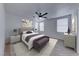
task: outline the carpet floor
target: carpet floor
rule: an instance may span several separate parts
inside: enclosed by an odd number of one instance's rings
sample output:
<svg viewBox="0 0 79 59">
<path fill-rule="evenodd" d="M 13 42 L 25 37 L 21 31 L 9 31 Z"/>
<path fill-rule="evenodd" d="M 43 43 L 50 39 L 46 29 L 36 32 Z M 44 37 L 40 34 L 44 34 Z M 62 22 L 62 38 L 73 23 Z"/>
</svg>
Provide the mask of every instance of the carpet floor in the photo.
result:
<svg viewBox="0 0 79 59">
<path fill-rule="evenodd" d="M 14 51 L 16 56 L 50 56 L 51 53 L 55 46 L 57 42 L 57 40 L 55 39 L 50 38 L 49 42 L 39 51 L 41 52 L 39 52 L 34 49 L 29 50 L 24 43 L 20 42 L 12 45 L 13 46 L 13 50 L 11 51 Z"/>
<path fill-rule="evenodd" d="M 64 47 L 64 44 L 62 40 L 58 40 L 53 50 L 54 51 L 52 51 L 50 56 L 79 56 L 79 54 L 78 54 L 72 49 Z M 12 55 L 13 51 L 11 54 L 10 49 L 11 49 L 13 48 L 9 46 L 11 46 L 11 43 L 10 45 L 6 45 L 5 48 L 5 56 L 11 56 Z M 13 54 L 14 56 L 15 54 L 16 53 Z"/>
<path fill-rule="evenodd" d="M 79 54 L 76 53 L 73 49 L 65 47 L 64 44 L 63 40 L 58 40 L 58 41 L 55 47 L 52 52 L 51 56 L 78 56 Z"/>
</svg>

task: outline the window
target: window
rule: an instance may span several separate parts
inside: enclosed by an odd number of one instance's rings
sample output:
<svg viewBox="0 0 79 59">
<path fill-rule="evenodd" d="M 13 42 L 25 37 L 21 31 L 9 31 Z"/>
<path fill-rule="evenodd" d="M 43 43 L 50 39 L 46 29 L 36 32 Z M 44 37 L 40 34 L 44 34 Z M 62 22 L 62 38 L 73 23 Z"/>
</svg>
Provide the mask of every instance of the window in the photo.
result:
<svg viewBox="0 0 79 59">
<path fill-rule="evenodd" d="M 39 26 L 40 31 L 44 31 L 44 22 L 41 22 L 40 21 Z"/>
<path fill-rule="evenodd" d="M 38 32 L 38 29 L 40 31 L 44 31 L 44 22 L 39 22 L 41 23 L 35 22 L 35 28 Z"/>
<path fill-rule="evenodd" d="M 68 30 L 68 18 L 64 18 L 62 19 L 58 19 L 57 22 L 57 32 L 67 32 Z"/>
</svg>

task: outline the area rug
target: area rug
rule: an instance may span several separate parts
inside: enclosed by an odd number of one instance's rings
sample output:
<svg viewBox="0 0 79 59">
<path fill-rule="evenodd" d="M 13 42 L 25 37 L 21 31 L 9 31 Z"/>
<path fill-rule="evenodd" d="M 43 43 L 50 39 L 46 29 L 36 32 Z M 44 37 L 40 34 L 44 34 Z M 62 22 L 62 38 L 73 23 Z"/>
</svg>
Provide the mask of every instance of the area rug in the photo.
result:
<svg viewBox="0 0 79 59">
<path fill-rule="evenodd" d="M 57 42 L 57 40 L 55 39 L 50 38 L 49 42 L 48 42 L 44 48 L 39 52 L 34 49 L 28 50 L 27 46 L 21 42 L 14 44 L 13 45 L 13 49 L 16 56 L 50 56 L 51 53 L 55 46 Z"/>
</svg>

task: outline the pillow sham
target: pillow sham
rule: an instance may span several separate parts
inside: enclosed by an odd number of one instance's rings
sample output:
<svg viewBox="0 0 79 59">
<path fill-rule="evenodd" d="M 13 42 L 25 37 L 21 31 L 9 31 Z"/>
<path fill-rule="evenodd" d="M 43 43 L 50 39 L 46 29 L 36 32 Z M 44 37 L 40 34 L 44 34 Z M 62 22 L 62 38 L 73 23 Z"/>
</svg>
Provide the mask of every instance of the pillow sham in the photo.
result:
<svg viewBox="0 0 79 59">
<path fill-rule="evenodd" d="M 28 31 L 26 32 L 27 34 L 34 33 L 32 31 Z"/>
</svg>

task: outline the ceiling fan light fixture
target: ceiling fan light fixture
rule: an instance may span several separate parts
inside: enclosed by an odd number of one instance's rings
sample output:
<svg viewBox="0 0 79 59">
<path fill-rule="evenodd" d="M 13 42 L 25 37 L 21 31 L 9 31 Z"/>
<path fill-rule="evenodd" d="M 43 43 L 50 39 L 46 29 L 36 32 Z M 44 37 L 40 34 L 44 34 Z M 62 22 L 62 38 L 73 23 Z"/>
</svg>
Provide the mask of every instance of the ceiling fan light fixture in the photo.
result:
<svg viewBox="0 0 79 59">
<path fill-rule="evenodd" d="M 46 18 L 48 17 L 42 17 L 48 14 L 47 12 L 43 14 L 39 12 L 35 12 L 36 16 L 37 14 L 39 18 L 40 17 Z"/>
</svg>

